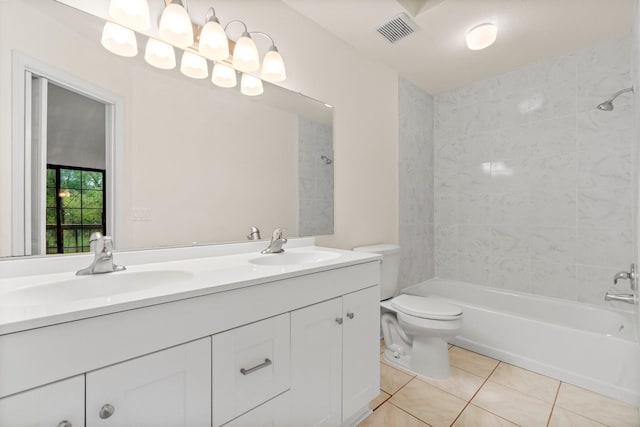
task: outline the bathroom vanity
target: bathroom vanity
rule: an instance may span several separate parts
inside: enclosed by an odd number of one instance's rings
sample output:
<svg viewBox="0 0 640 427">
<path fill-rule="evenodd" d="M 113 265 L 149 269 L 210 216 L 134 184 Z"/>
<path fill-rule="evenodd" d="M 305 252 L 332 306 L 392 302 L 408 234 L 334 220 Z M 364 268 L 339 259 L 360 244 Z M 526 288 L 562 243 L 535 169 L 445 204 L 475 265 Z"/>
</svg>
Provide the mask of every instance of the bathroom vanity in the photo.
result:
<svg viewBox="0 0 640 427">
<path fill-rule="evenodd" d="M 64 273 L 61 259 L 42 258 L 44 274 L 25 276 L 20 273 L 33 267 L 8 263 L 35 263 L 39 260 L 13 260 L 0 263 L 0 425 L 25 426 L 93 426 L 330 426 L 351 425 L 368 413 L 368 403 L 379 393 L 379 256 L 308 246 L 314 239 L 296 239 L 283 254 L 259 255 L 261 244 L 243 244 L 115 254 L 116 262 L 127 265 L 127 271 L 76 279 L 73 267 Z M 68 263 L 90 262 L 90 256 L 66 257 Z M 91 278 L 106 291 L 93 290 Z"/>
</svg>

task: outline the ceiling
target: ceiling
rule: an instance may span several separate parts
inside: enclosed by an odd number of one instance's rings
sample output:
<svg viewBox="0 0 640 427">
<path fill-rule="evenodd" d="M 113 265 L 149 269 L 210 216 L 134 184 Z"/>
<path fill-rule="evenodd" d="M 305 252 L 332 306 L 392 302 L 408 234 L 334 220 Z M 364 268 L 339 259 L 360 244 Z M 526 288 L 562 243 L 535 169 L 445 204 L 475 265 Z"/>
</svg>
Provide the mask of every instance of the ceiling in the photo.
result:
<svg viewBox="0 0 640 427">
<path fill-rule="evenodd" d="M 387 65 L 431 94 L 435 94 L 514 69 L 527 64 L 627 35 L 631 33 L 636 0 L 282 0 L 288 5 L 374 60 Z M 407 13 L 418 24 L 419 30 L 394 44 L 390 44 L 374 30 L 401 12 Z M 498 25 L 498 39 L 491 47 L 480 51 L 471 51 L 466 47 L 465 36 L 469 29 L 483 22 L 492 22 Z"/>
</svg>

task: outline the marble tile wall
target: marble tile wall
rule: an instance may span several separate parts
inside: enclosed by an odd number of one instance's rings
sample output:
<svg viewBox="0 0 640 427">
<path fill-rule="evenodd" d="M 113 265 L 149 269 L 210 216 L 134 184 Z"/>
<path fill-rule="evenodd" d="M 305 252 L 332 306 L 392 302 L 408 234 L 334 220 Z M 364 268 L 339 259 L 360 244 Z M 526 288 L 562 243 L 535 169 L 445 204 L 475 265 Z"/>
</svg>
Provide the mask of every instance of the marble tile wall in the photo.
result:
<svg viewBox="0 0 640 427">
<path fill-rule="evenodd" d="M 423 90 L 403 78 L 399 78 L 398 87 L 399 133 L 399 200 L 401 262 L 399 282 L 402 288 L 434 277 L 434 195 L 433 188 L 434 166 L 434 131 L 433 127 L 434 111 L 434 98 Z"/>
<path fill-rule="evenodd" d="M 301 117 L 298 123 L 298 158 L 299 226 L 298 235 L 303 236 L 311 236 L 329 234 L 333 234 L 334 218 L 333 192 L 334 184 L 333 145 L 333 130 L 332 126 Z"/>
<path fill-rule="evenodd" d="M 631 41 L 629 37 L 557 57 L 438 95 L 435 99 L 435 268 L 437 276 L 601 305 L 604 291 L 629 292 L 627 282 L 612 288 L 613 273 L 627 269 L 633 260 L 636 242 L 633 224 L 637 166 L 633 154 L 633 95 L 626 93 L 616 99 L 614 112 L 598 111 L 595 106 L 617 91 L 631 86 Z"/>
</svg>

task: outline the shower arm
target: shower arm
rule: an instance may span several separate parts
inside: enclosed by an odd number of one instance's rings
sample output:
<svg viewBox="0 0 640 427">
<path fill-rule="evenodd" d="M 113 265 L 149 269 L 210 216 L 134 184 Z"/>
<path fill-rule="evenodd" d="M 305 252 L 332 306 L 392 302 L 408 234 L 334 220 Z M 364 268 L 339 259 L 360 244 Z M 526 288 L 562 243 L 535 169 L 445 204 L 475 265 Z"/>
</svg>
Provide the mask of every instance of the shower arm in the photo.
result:
<svg viewBox="0 0 640 427">
<path fill-rule="evenodd" d="M 631 86 L 631 87 L 620 90 L 613 94 L 606 102 L 611 102 L 617 98 L 620 95 L 627 92 L 634 92 L 634 86 Z"/>
</svg>

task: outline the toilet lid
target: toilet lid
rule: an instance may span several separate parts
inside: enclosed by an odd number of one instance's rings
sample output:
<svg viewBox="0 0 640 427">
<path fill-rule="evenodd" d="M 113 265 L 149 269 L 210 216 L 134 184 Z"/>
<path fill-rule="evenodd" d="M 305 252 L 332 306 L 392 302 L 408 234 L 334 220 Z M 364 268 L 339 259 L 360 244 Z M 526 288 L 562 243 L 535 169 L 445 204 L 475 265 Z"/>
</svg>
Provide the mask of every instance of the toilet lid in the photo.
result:
<svg viewBox="0 0 640 427">
<path fill-rule="evenodd" d="M 462 312 L 461 308 L 455 305 L 433 298 L 403 294 L 391 300 L 391 306 L 399 311 L 412 316 L 428 319 L 441 320 L 452 320 L 461 316 Z"/>
</svg>

